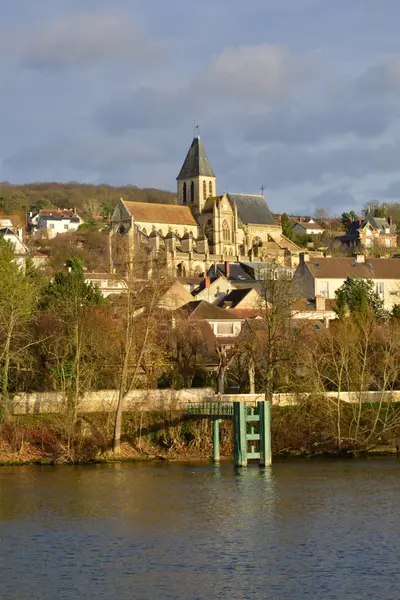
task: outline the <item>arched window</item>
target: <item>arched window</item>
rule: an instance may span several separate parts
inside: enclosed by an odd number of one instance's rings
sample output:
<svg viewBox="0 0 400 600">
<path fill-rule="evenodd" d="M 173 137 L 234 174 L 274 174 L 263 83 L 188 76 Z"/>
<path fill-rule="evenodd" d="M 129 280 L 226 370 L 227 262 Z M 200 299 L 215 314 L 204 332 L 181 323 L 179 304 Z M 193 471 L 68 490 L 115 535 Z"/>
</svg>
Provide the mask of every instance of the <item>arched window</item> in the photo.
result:
<svg viewBox="0 0 400 600">
<path fill-rule="evenodd" d="M 222 225 L 223 239 L 225 241 L 229 242 L 231 241 L 230 230 L 228 224 L 226 220 L 224 220 Z"/>
<path fill-rule="evenodd" d="M 158 233 L 161 237 L 162 235 L 163 237 L 163 233 L 161 229 L 160 230 L 159 228 Z"/>
<path fill-rule="evenodd" d="M 203 197 L 205 201 L 207 198 L 207 187 L 205 179 L 203 182 Z"/>
<path fill-rule="evenodd" d="M 142 232 L 144 235 L 147 235 L 147 231 L 145 227 L 143 227 Z"/>
<path fill-rule="evenodd" d="M 209 184 L 209 194 L 211 197 L 213 192 L 212 185 L 212 181 L 210 181 Z"/>
<path fill-rule="evenodd" d="M 186 182 L 184 182 L 183 185 L 183 193 L 182 200 L 183 204 L 186 204 L 187 198 L 187 189 Z"/>
<path fill-rule="evenodd" d="M 195 190 L 194 181 L 191 182 L 190 191 L 190 196 L 191 202 L 194 202 L 195 196 Z"/>
<path fill-rule="evenodd" d="M 213 245 L 213 226 L 212 221 L 213 220 L 209 219 L 206 224 L 204 230 L 205 237 L 207 238 L 209 245 Z"/>
</svg>

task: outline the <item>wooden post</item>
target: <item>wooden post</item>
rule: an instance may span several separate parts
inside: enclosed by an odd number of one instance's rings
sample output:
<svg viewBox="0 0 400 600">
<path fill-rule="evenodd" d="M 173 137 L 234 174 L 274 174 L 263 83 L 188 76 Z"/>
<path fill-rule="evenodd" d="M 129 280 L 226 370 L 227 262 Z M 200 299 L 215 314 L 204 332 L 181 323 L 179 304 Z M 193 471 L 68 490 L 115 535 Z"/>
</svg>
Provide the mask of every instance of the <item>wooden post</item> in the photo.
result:
<svg viewBox="0 0 400 600">
<path fill-rule="evenodd" d="M 217 463 L 220 462 L 220 420 L 216 416 L 213 420 L 213 462 Z"/>
<path fill-rule="evenodd" d="M 236 467 L 242 467 L 247 466 L 247 451 L 246 428 L 247 404 L 244 402 L 234 402 L 234 463 Z"/>
<path fill-rule="evenodd" d="M 258 402 L 260 422 L 259 420 L 260 434 L 260 438 L 259 442 L 260 450 L 260 466 L 270 466 L 272 463 L 271 436 L 271 419 L 270 408 L 271 404 L 269 400 Z"/>
</svg>

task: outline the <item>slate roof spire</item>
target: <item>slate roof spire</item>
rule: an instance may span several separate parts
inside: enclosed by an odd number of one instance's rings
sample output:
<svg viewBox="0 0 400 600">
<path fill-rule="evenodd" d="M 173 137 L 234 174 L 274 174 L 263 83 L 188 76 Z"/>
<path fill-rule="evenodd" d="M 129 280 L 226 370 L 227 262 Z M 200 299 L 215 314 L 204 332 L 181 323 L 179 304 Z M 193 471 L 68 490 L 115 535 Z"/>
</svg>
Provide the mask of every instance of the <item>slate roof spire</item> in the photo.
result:
<svg viewBox="0 0 400 600">
<path fill-rule="evenodd" d="M 196 135 L 193 140 L 181 169 L 177 178 L 179 180 L 204 176 L 209 177 L 215 177 L 215 176 L 200 139 L 200 135 Z"/>
</svg>

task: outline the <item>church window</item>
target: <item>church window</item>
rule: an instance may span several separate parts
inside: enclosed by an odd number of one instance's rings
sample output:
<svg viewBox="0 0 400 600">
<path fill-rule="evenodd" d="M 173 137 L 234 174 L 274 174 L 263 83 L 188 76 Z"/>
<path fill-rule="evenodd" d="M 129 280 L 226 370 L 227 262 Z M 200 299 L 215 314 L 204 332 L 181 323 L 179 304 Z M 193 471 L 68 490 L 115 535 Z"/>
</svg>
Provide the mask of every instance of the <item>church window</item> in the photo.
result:
<svg viewBox="0 0 400 600">
<path fill-rule="evenodd" d="M 206 224 L 204 230 L 205 237 L 207 238 L 209 245 L 212 245 L 213 243 L 213 226 L 212 221 L 213 220 L 209 219 Z"/>
<path fill-rule="evenodd" d="M 212 183 L 210 180 L 209 185 L 209 195 L 212 196 Z"/>
<path fill-rule="evenodd" d="M 207 198 L 207 187 L 205 179 L 203 182 L 203 197 L 205 201 Z"/>
<path fill-rule="evenodd" d="M 223 239 L 224 241 L 228 241 L 228 243 L 231 239 L 230 230 L 228 224 L 226 220 L 224 220 L 222 225 Z"/>
<path fill-rule="evenodd" d="M 190 191 L 190 198 L 191 202 L 194 202 L 195 190 L 194 181 L 191 182 Z"/>
<path fill-rule="evenodd" d="M 162 235 L 163 237 L 163 233 L 161 229 L 160 230 L 159 228 L 158 233 L 161 237 Z"/>
<path fill-rule="evenodd" d="M 183 195 L 182 200 L 183 204 L 186 204 L 187 198 L 187 189 L 186 182 L 184 182 L 183 185 Z"/>
<path fill-rule="evenodd" d="M 145 227 L 143 227 L 142 232 L 144 235 L 147 235 L 147 231 Z"/>
</svg>

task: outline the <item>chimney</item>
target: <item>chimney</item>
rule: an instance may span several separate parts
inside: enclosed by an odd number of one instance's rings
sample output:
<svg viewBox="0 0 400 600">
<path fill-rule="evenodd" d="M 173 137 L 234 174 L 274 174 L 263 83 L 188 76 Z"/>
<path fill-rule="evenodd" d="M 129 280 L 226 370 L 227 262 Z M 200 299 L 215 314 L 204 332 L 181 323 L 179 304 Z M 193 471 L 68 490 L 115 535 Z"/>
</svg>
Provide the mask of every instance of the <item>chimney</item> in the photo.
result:
<svg viewBox="0 0 400 600">
<path fill-rule="evenodd" d="M 325 311 L 325 297 L 320 295 L 317 295 L 315 299 L 316 306 L 316 310 L 319 311 Z"/>
<path fill-rule="evenodd" d="M 309 262 L 310 257 L 309 253 L 303 252 L 302 252 L 299 254 L 300 258 L 300 263 L 304 263 Z"/>
<path fill-rule="evenodd" d="M 363 254 L 356 254 L 355 257 L 356 262 L 359 263 L 365 263 L 365 255 Z"/>
<path fill-rule="evenodd" d="M 207 274 L 207 276 L 205 276 L 204 280 L 205 284 L 205 288 L 208 289 L 210 286 L 210 278 Z"/>
<path fill-rule="evenodd" d="M 225 261 L 225 274 L 226 278 L 230 279 L 230 265 L 229 261 Z"/>
</svg>

